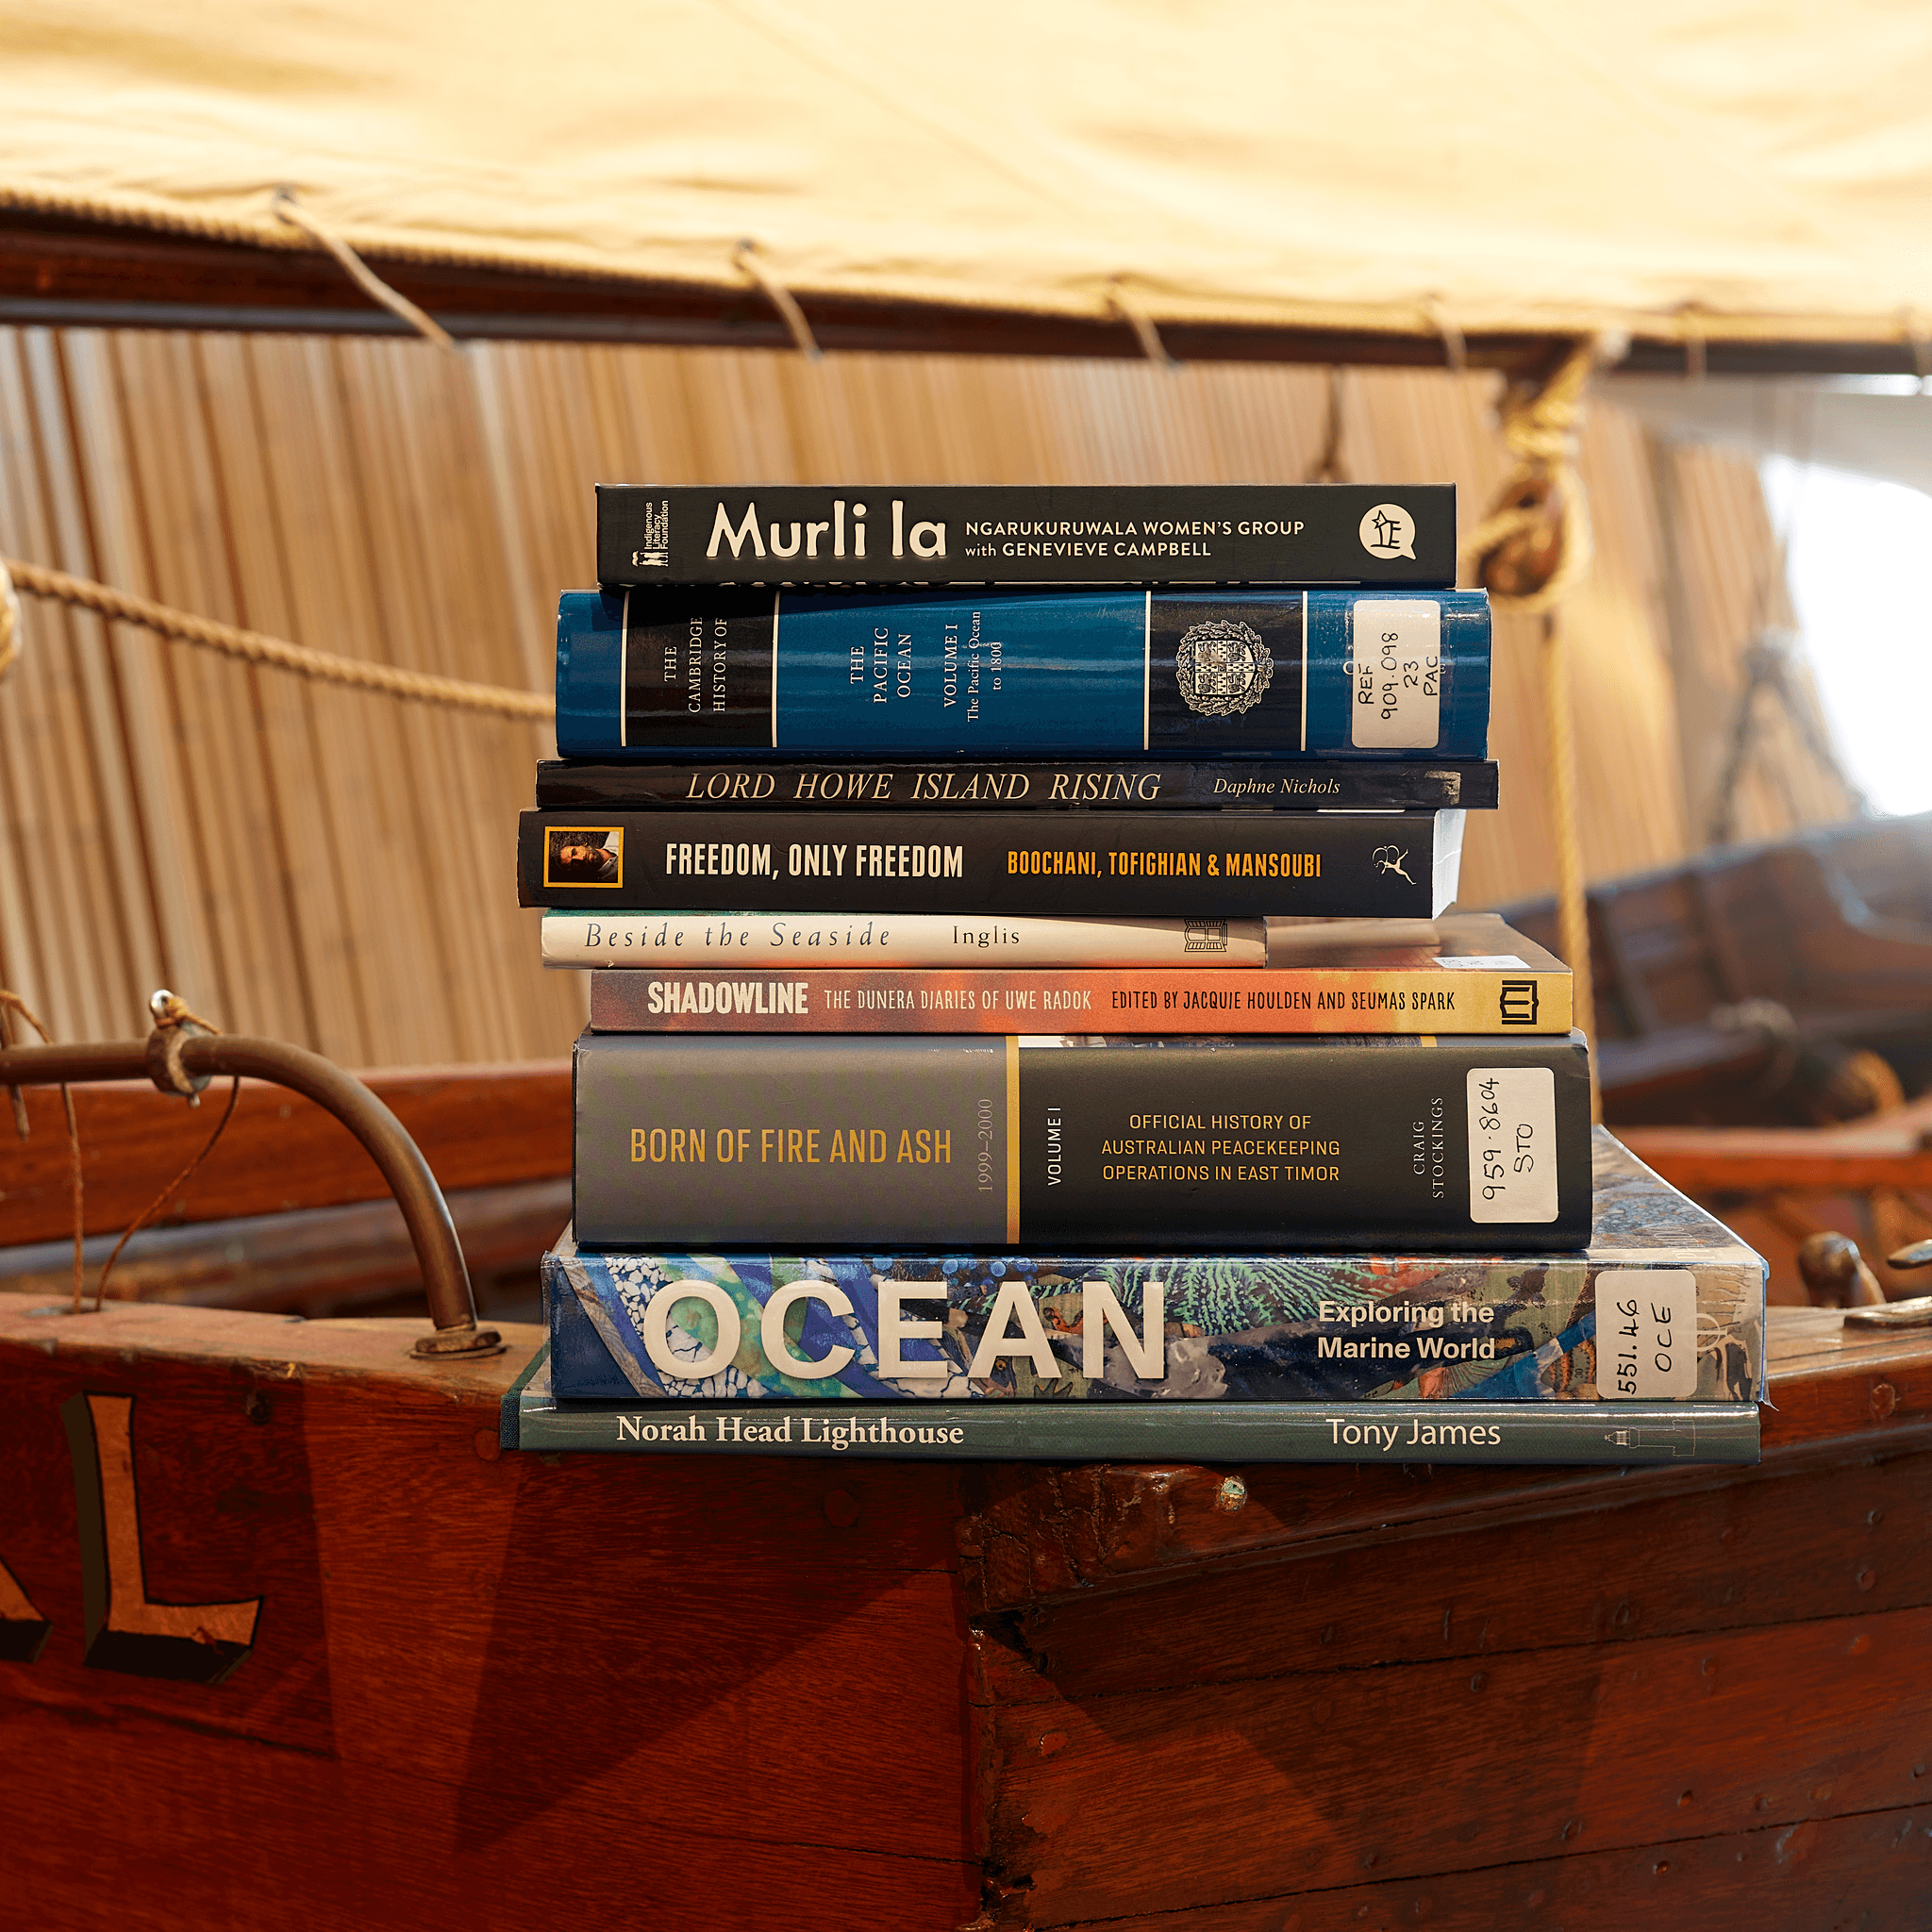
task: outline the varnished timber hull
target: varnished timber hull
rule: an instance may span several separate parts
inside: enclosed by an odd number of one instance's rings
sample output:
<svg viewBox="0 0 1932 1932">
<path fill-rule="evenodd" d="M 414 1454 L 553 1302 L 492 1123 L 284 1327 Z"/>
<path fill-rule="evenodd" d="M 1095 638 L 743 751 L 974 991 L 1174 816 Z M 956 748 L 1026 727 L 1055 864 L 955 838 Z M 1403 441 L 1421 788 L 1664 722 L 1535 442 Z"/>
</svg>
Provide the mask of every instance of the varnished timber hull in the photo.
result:
<svg viewBox="0 0 1932 1932">
<path fill-rule="evenodd" d="M 498 1452 L 497 1402 L 539 1339 L 525 1329 L 491 1361 L 436 1365 L 408 1354 L 424 1323 L 330 1323 L 125 1303 L 78 1318 L 0 1296 L 0 1447 L 11 1477 L 0 1521 L 0 1891 L 47 1926 L 640 1924 L 655 1927 L 950 1927 L 968 1923 L 1126 1927 L 1551 1926 L 1922 1926 L 1932 1884 L 1932 1349 L 1907 1337 L 1842 1343 L 1835 1313 L 1779 1310 L 1762 1466 L 1642 1473 L 1399 1468 L 1078 1468 L 542 1457 Z"/>
</svg>

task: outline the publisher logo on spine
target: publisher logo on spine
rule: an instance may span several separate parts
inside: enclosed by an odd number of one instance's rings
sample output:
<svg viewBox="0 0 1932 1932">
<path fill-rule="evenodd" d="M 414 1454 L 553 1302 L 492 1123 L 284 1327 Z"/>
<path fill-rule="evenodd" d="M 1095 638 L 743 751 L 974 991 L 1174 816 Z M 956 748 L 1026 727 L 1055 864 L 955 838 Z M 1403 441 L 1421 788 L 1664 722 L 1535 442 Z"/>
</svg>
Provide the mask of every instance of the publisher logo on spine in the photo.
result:
<svg viewBox="0 0 1932 1932">
<path fill-rule="evenodd" d="M 1374 557 L 1385 558 L 1402 558 L 1414 561 L 1415 523 L 1409 511 L 1395 503 L 1381 503 L 1371 508 L 1361 519 L 1358 528 L 1359 541 L 1363 548 Z"/>
<path fill-rule="evenodd" d="M 631 560 L 635 568 L 670 568 L 670 503 L 667 499 L 643 506 L 641 545 L 633 551 Z"/>
<path fill-rule="evenodd" d="M 1501 1023 L 1507 1026 L 1534 1027 L 1537 1023 L 1539 1008 L 1538 985 L 1534 980 L 1506 981 L 1501 984 L 1499 1000 Z"/>
<path fill-rule="evenodd" d="M 1190 708 L 1205 716 L 1227 716 L 1245 712 L 1258 703 L 1272 683 L 1273 660 L 1260 635 L 1246 623 L 1215 619 L 1193 625 L 1184 634 L 1176 650 L 1175 674 L 1181 696 Z"/>
<path fill-rule="evenodd" d="M 1227 921 L 1186 920 L 1185 924 L 1184 954 L 1225 954 L 1229 948 Z"/>
</svg>

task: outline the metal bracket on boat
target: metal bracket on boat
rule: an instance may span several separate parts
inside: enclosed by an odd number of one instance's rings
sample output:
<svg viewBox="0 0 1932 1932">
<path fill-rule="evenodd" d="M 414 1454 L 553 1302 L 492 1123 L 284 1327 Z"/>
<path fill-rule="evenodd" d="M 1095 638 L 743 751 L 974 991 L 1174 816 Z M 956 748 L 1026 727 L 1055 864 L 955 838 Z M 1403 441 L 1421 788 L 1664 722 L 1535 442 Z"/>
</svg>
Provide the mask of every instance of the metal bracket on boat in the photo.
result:
<svg viewBox="0 0 1932 1932">
<path fill-rule="evenodd" d="M 149 1003 L 156 1024 L 145 1043 L 144 1060 L 148 1076 L 158 1091 L 186 1097 L 191 1107 L 198 1106 L 200 1093 L 209 1083 L 209 1074 L 190 1075 L 181 1065 L 181 1048 L 188 1040 L 216 1037 L 214 1030 L 189 1015 L 174 994 L 163 988 L 152 995 Z"/>
<path fill-rule="evenodd" d="M 282 1041 L 227 1034 L 195 1034 L 173 1027 L 159 1073 L 152 1063 L 154 1041 L 0 1048 L 0 1088 L 149 1079 L 164 1092 L 193 1091 L 214 1076 L 234 1075 L 263 1080 L 295 1091 L 325 1109 L 350 1130 L 375 1162 L 402 1212 L 421 1271 L 435 1332 L 416 1341 L 414 1354 L 432 1360 L 474 1359 L 504 1351 L 498 1331 L 478 1328 L 467 1268 L 444 1198 L 421 1151 L 391 1111 L 370 1089 L 320 1055 Z"/>
<path fill-rule="evenodd" d="M 1844 1325 L 1895 1328 L 1932 1326 L 1932 1294 L 1874 1307 L 1848 1309 L 1843 1317 Z M 1907 1270 L 1932 1265 L 1932 1241 L 1923 1241 L 1897 1249 L 1888 1257 L 1888 1265 L 1892 1269 Z"/>
</svg>

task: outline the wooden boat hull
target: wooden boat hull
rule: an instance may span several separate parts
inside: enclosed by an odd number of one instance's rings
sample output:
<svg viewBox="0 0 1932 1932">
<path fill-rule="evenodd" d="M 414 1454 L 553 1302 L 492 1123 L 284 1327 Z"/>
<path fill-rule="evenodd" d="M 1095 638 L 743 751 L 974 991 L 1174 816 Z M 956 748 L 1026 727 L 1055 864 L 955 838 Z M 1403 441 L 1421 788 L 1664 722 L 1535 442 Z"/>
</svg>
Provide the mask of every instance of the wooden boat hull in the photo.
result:
<svg viewBox="0 0 1932 1932">
<path fill-rule="evenodd" d="M 1617 1126 L 1673 1124 L 1814 1124 L 1872 1110 L 1856 1081 L 1843 1092 L 1836 1073 L 1850 1048 L 1880 1054 L 1911 1094 L 1932 1083 L 1932 814 L 1904 819 L 1854 821 L 1774 845 L 1711 850 L 1677 868 L 1602 883 L 1590 890 L 1591 953 L 1597 1017 L 1594 1047 L 1607 1120 Z M 1501 908 L 1507 921 L 1544 946 L 1557 945 L 1555 902 L 1541 899 Z"/>
<path fill-rule="evenodd" d="M 497 1403 L 539 1339 L 514 1328 L 502 1357 L 440 1364 L 409 1354 L 425 1322 L 323 1322 L 125 1303 L 80 1318 L 0 1296 L 0 1451 L 14 1475 L 0 1524 L 0 1782 L 8 1823 L 0 1882 L 48 1925 L 638 1924 L 660 1927 L 964 1924 L 1258 1927 L 1735 1925 L 1919 1924 L 1932 1887 L 1932 1349 L 1908 1336 L 1847 1341 L 1834 1313 L 1780 1310 L 1763 1464 L 1751 1470 L 1040 1468 L 520 1456 L 497 1448 Z"/>
</svg>

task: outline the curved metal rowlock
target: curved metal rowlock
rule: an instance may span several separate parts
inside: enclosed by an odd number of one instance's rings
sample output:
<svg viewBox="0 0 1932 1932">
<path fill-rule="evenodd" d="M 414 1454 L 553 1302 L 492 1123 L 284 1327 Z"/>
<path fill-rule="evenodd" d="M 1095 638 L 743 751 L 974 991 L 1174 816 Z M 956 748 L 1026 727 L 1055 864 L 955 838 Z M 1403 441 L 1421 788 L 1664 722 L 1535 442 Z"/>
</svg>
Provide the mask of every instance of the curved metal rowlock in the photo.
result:
<svg viewBox="0 0 1932 1932">
<path fill-rule="evenodd" d="M 478 1329 L 467 1267 L 441 1191 L 420 1150 L 388 1107 L 366 1086 L 320 1055 L 282 1041 L 226 1034 L 202 1034 L 158 1026 L 145 1041 L 0 1048 L 0 1087 L 49 1086 L 150 1078 L 161 1094 L 192 1093 L 215 1076 L 235 1075 L 275 1083 L 316 1102 L 350 1130 L 375 1162 L 401 1211 L 417 1256 L 435 1332 L 416 1341 L 413 1354 L 432 1359 L 473 1359 L 503 1351 L 498 1331 Z"/>
</svg>

